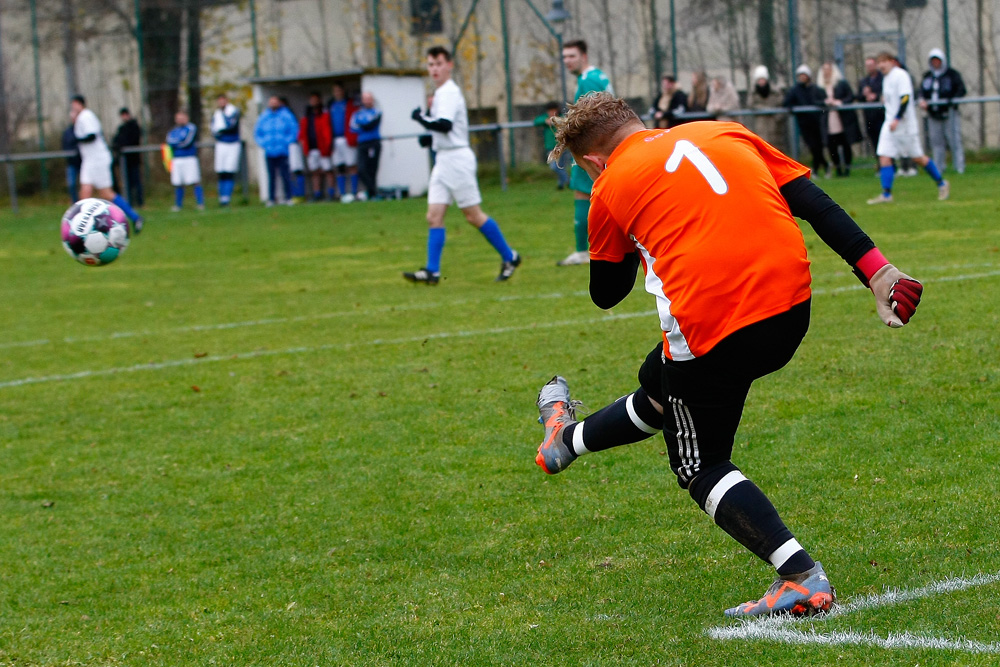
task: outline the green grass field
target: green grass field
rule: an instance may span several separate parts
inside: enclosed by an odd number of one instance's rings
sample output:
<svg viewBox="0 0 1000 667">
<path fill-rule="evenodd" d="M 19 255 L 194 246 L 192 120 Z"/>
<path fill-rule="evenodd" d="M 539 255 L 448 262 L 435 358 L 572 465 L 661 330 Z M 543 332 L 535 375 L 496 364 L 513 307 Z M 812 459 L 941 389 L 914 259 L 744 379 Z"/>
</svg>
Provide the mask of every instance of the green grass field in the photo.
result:
<svg viewBox="0 0 1000 667">
<path fill-rule="evenodd" d="M 812 330 L 789 367 L 755 384 L 738 437 L 734 461 L 769 494 L 800 541 L 826 566 L 846 613 L 779 626 L 832 645 L 765 639 L 716 639 L 712 629 L 742 627 L 723 618 L 722 609 L 764 593 L 773 571 L 726 537 L 675 484 L 659 438 L 581 459 L 563 474 L 548 478 L 532 462 L 542 432 L 534 402 L 539 387 L 558 371 L 592 410 L 635 388 L 638 365 L 659 337 L 652 299 L 640 289 L 609 314 L 589 302 L 587 268 L 553 266 L 572 247 L 571 198 L 546 179 L 484 189 L 485 204 L 526 261 L 509 284 L 493 283 L 500 261 L 485 241 L 452 210 L 441 285 L 431 288 L 406 284 L 399 275 L 424 263 L 424 200 L 166 213 L 167 203 L 147 210 L 147 228 L 118 263 L 97 270 L 73 263 L 58 243 L 59 206 L 40 206 L 0 219 L 0 293 L 5 304 L 0 351 L 0 665 L 780 665 L 805 664 L 996 665 L 1000 660 L 998 483 L 1000 408 L 1000 166 L 976 165 L 953 179 L 952 201 L 939 204 L 927 177 L 899 180 L 895 206 L 866 207 L 879 186 L 868 170 L 821 184 L 850 211 L 898 267 L 925 282 L 924 302 L 909 327 L 889 331 L 875 316 L 873 298 L 806 225 L 814 275 Z M 994 576 L 983 584 L 879 606 L 855 603 L 890 589 L 909 591 L 982 574 Z M 890 647 L 877 642 L 899 636 L 913 641 Z"/>
</svg>

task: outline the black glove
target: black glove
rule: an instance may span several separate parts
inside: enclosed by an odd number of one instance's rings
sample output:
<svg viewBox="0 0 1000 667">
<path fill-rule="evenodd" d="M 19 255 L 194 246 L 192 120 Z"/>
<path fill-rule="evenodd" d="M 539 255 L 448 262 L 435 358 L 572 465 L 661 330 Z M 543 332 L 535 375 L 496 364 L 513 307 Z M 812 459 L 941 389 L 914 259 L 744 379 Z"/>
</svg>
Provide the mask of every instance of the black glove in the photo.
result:
<svg viewBox="0 0 1000 667">
<path fill-rule="evenodd" d="M 423 134 L 418 137 L 418 142 L 421 147 L 426 148 L 431 148 L 433 141 L 432 135 L 428 134 Z"/>
<path fill-rule="evenodd" d="M 418 107 L 413 110 L 411 114 L 411 118 L 416 121 L 420 122 L 422 119 L 422 110 Z"/>
</svg>

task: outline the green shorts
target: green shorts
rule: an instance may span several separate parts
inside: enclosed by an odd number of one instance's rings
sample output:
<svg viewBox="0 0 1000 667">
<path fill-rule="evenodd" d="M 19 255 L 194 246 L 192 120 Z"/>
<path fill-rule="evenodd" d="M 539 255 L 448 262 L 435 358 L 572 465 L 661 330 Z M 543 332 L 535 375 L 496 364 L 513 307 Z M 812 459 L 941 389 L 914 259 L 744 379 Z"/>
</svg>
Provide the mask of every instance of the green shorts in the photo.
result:
<svg viewBox="0 0 1000 667">
<path fill-rule="evenodd" d="M 589 195 L 592 191 L 593 181 L 587 173 L 577 164 L 573 164 L 571 170 L 570 187 L 572 190 L 582 192 Z"/>
</svg>

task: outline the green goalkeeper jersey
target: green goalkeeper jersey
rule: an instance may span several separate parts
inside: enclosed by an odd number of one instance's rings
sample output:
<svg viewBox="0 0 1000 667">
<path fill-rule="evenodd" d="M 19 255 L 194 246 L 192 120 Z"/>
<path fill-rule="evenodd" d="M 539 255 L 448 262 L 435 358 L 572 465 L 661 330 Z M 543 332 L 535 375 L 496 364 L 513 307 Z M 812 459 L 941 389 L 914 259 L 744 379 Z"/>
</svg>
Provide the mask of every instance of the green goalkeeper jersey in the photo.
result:
<svg viewBox="0 0 1000 667">
<path fill-rule="evenodd" d="M 582 97 L 587 94 L 595 92 L 605 92 L 614 93 L 611 83 L 604 73 L 595 67 L 589 67 L 578 76 L 576 92 L 574 102 L 578 101 Z"/>
</svg>

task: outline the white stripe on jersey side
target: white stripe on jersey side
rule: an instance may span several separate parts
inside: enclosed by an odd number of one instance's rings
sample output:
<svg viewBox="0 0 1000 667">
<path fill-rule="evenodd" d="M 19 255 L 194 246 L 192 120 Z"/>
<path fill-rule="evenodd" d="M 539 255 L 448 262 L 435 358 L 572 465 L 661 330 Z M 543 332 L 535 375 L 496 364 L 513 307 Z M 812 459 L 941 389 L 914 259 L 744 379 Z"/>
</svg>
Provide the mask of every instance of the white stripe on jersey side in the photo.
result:
<svg viewBox="0 0 1000 667">
<path fill-rule="evenodd" d="M 681 464 L 677 474 L 683 481 L 687 482 L 691 480 L 694 474 L 700 468 L 700 455 L 694 422 L 689 409 L 680 398 L 669 397 L 673 412 L 677 429 L 678 452 Z"/>
<path fill-rule="evenodd" d="M 695 358 L 690 349 L 688 343 L 675 318 L 671 312 L 671 301 L 664 292 L 664 285 L 654 269 L 657 260 L 637 241 L 633 241 L 643 256 L 646 265 L 645 286 L 646 291 L 655 297 L 655 301 L 661 325 L 661 329 L 665 332 L 671 358 L 676 361 L 687 361 Z"/>
<path fill-rule="evenodd" d="M 634 399 L 635 393 L 628 395 L 626 402 L 626 407 L 628 415 L 635 426 L 642 431 L 652 435 L 658 433 L 660 430 L 645 423 L 637 413 L 634 407 Z"/>
</svg>

